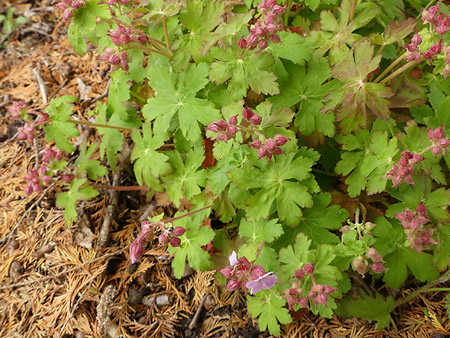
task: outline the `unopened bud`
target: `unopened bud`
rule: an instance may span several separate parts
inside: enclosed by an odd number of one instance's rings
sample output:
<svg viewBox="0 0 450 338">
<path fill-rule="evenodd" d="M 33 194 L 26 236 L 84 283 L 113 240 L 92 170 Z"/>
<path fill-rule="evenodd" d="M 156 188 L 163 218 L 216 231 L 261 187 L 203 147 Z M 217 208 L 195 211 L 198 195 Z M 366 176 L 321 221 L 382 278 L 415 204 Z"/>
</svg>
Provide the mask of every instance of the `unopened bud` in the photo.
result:
<svg viewBox="0 0 450 338">
<path fill-rule="evenodd" d="M 252 268 L 250 273 L 250 277 L 252 280 L 256 280 L 257 279 L 265 274 L 265 271 L 263 267 L 259 265 L 257 265 Z"/>
<path fill-rule="evenodd" d="M 232 125 L 236 125 L 238 121 L 237 119 L 237 115 L 230 117 L 228 121 L 228 123 Z"/>
<path fill-rule="evenodd" d="M 266 40 L 265 39 L 261 39 L 258 43 L 258 46 L 260 50 L 262 50 L 266 48 L 267 48 L 268 44 Z"/>
<path fill-rule="evenodd" d="M 272 152 L 277 146 L 276 142 L 274 141 L 276 140 L 268 139 L 265 144 L 268 151 Z"/>
<path fill-rule="evenodd" d="M 276 135 L 275 135 L 274 139 L 277 145 L 280 146 L 281 146 L 288 142 L 289 139 L 282 135 L 278 134 Z"/>
<path fill-rule="evenodd" d="M 306 274 L 310 274 L 310 275 L 314 273 L 314 265 L 310 263 L 306 263 L 304 266 L 304 270 Z"/>
<path fill-rule="evenodd" d="M 254 114 L 251 108 L 244 108 L 242 114 L 245 119 L 250 120 L 250 119 Z"/>
<path fill-rule="evenodd" d="M 256 149 L 258 149 L 262 146 L 262 142 L 260 140 L 256 140 L 254 141 L 249 145 L 252 147 Z"/>
<path fill-rule="evenodd" d="M 234 272 L 235 272 L 233 267 L 227 267 L 219 271 L 227 278 L 232 278 L 234 276 Z"/>
<path fill-rule="evenodd" d="M 381 262 L 383 262 L 383 259 L 381 255 L 375 248 L 372 247 L 368 249 L 366 254 L 368 255 L 366 256 L 373 260 L 372 261 L 376 263 Z"/>
<path fill-rule="evenodd" d="M 368 272 L 369 268 L 369 267 L 366 261 L 361 258 L 357 257 L 359 258 L 355 258 L 352 263 L 355 270 L 362 275 L 366 274 Z"/>
<path fill-rule="evenodd" d="M 307 298 L 305 297 L 301 297 L 299 300 L 298 304 L 303 308 L 308 308 L 309 306 L 309 302 Z"/>
<path fill-rule="evenodd" d="M 256 114 L 252 115 L 249 120 L 252 124 L 256 125 L 260 125 L 262 120 L 262 117 Z"/>
<path fill-rule="evenodd" d="M 245 49 L 247 46 L 247 42 L 242 36 L 238 43 L 238 45 L 241 49 Z"/>
<path fill-rule="evenodd" d="M 322 293 L 317 296 L 317 301 L 325 306 L 327 306 L 327 300 L 328 298 L 326 294 Z"/>
<path fill-rule="evenodd" d="M 158 238 L 159 243 L 162 245 L 167 245 L 170 241 L 170 240 L 167 234 L 166 233 L 162 233 L 164 234 L 161 234 Z"/>
<path fill-rule="evenodd" d="M 180 247 L 181 243 L 181 240 L 177 237 L 173 237 L 170 239 L 170 243 L 172 247 Z"/>
<path fill-rule="evenodd" d="M 382 265 L 384 264 L 379 263 L 375 263 L 371 265 L 371 267 L 372 271 L 376 273 L 380 273 L 386 270 L 384 266 Z"/>
<path fill-rule="evenodd" d="M 240 281 L 236 279 L 231 279 L 228 283 L 226 287 L 227 292 L 228 291 L 232 291 L 237 290 L 240 286 Z"/>
<path fill-rule="evenodd" d="M 172 231 L 173 235 L 178 236 L 182 236 L 186 231 L 186 229 L 180 226 L 178 226 Z"/>
<path fill-rule="evenodd" d="M 295 270 L 295 278 L 300 279 L 298 280 L 302 280 L 302 279 L 305 275 L 305 273 L 303 269 L 299 269 Z"/>
</svg>

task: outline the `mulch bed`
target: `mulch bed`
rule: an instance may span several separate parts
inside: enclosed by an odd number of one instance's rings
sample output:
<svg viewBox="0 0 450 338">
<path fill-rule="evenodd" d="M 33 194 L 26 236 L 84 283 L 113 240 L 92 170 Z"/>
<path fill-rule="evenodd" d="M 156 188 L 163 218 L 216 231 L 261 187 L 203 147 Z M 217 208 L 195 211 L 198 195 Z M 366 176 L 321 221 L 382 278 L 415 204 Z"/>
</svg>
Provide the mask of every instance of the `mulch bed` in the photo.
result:
<svg viewBox="0 0 450 338">
<path fill-rule="evenodd" d="M 213 272 L 199 272 L 186 269 L 184 278 L 178 280 L 173 277 L 170 261 L 155 237 L 137 264 L 131 265 L 127 248 L 133 241 L 140 228 L 139 218 L 145 213 L 173 215 L 176 209 L 165 201 L 164 194 L 150 196 L 136 192 L 121 192 L 119 196 L 119 210 L 113 222 L 109 241 L 105 248 L 97 249 L 95 243 L 111 197 L 103 192 L 93 200 L 79 205 L 79 220 L 69 229 L 64 222 L 63 211 L 55 206 L 55 196 L 62 188 L 54 185 L 42 194 L 25 195 L 25 175 L 36 166 L 36 154 L 48 146 L 43 135 L 37 135 L 35 144 L 12 140 L 22 122 L 10 120 L 7 109 L 14 100 L 24 99 L 31 111 L 43 111 L 52 97 L 71 95 L 81 99 L 75 104 L 74 117 L 84 120 L 89 120 L 88 112 L 95 109 L 95 100 L 105 92 L 110 70 L 99 61 L 97 51 L 91 50 L 84 56 L 77 55 L 70 46 L 67 36 L 67 23 L 62 22 L 60 13 L 55 13 L 50 1 L 44 0 L 36 3 L 1 1 L 0 12 L 4 14 L 10 6 L 15 6 L 15 14 L 27 17 L 29 22 L 16 29 L 8 36 L 0 35 L 0 42 L 6 40 L 0 47 L 0 263 L 0 337 L 260 337 L 270 336 L 259 332 L 256 321 L 247 314 L 244 294 L 226 292 L 222 286 L 216 284 Z M 328 320 L 305 313 L 294 314 L 294 322 L 284 327 L 282 337 L 444 337 L 449 334 L 450 326 L 442 293 L 427 293 L 395 311 L 390 331 L 375 331 L 374 325 L 362 320 L 333 318 Z M 97 138 L 90 130 L 80 128 L 80 134 L 91 142 Z M 132 176 L 121 176 L 122 183 L 135 184 Z M 70 160 L 76 157 L 76 151 Z"/>
</svg>

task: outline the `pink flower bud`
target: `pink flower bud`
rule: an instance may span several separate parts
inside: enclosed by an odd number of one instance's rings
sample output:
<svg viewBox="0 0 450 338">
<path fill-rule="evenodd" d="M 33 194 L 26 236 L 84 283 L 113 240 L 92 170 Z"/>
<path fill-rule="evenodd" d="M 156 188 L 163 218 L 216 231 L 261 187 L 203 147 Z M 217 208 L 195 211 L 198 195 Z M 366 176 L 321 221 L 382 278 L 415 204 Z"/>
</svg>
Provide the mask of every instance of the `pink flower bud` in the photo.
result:
<svg viewBox="0 0 450 338">
<path fill-rule="evenodd" d="M 63 12 L 63 21 L 65 21 L 69 19 L 72 16 L 73 12 L 72 14 L 72 9 L 68 8 L 66 8 Z"/>
<path fill-rule="evenodd" d="M 173 231 L 173 235 L 178 236 L 182 236 L 186 231 L 186 229 L 180 226 L 177 226 Z"/>
<path fill-rule="evenodd" d="M 276 136 L 275 134 L 274 140 L 275 140 L 277 145 L 280 146 L 281 146 L 288 142 L 289 139 L 282 135 L 278 134 Z"/>
<path fill-rule="evenodd" d="M 73 181 L 74 177 L 74 175 L 70 174 L 62 174 L 61 177 L 65 182 L 69 182 Z"/>
<path fill-rule="evenodd" d="M 328 298 L 326 294 L 322 293 L 317 296 L 317 301 L 325 306 L 327 306 L 327 300 Z"/>
<path fill-rule="evenodd" d="M 304 308 L 309 308 L 309 302 L 307 298 L 306 297 L 302 297 L 298 300 L 300 301 L 298 302 L 301 307 Z"/>
<path fill-rule="evenodd" d="M 218 122 L 217 120 L 217 125 L 220 131 L 226 131 L 228 126 L 228 123 L 227 122 L 223 120 L 219 120 Z"/>
<path fill-rule="evenodd" d="M 267 149 L 264 147 L 262 147 L 258 149 L 258 154 L 260 158 L 261 158 L 265 157 L 267 153 Z"/>
<path fill-rule="evenodd" d="M 219 132 L 219 127 L 217 121 L 212 121 L 214 122 L 211 122 L 209 126 L 206 129 L 206 130 L 214 132 Z"/>
<path fill-rule="evenodd" d="M 309 291 L 308 296 L 308 298 L 313 299 L 316 297 L 316 293 L 312 291 Z"/>
<path fill-rule="evenodd" d="M 277 146 L 276 141 L 272 139 L 269 139 L 267 140 L 265 145 L 268 151 L 272 152 Z"/>
<path fill-rule="evenodd" d="M 245 49 L 247 46 L 247 42 L 242 36 L 238 43 L 238 45 L 241 49 Z"/>
<path fill-rule="evenodd" d="M 221 270 L 220 269 L 220 273 L 222 273 L 227 279 L 228 277 L 228 279 L 233 277 L 235 273 L 234 268 L 232 267 L 227 267 L 225 268 Z"/>
<path fill-rule="evenodd" d="M 262 117 L 256 114 L 253 114 L 253 116 L 251 116 L 249 120 L 252 124 L 256 125 L 260 125 L 262 120 Z"/>
<path fill-rule="evenodd" d="M 297 289 L 295 288 L 290 288 L 288 291 L 289 295 L 292 296 L 297 296 Z"/>
<path fill-rule="evenodd" d="M 116 65 L 120 63 L 120 59 L 119 56 L 118 56 L 114 54 L 109 57 L 109 62 L 114 65 Z"/>
<path fill-rule="evenodd" d="M 266 48 L 267 48 L 268 44 L 268 42 L 266 40 L 262 39 L 258 42 L 258 46 L 260 50 L 262 50 Z"/>
<path fill-rule="evenodd" d="M 338 288 L 335 288 L 330 285 L 325 285 L 324 288 L 324 293 L 328 295 L 338 290 L 336 289 Z"/>
<path fill-rule="evenodd" d="M 251 280 L 255 280 L 264 275 L 265 273 L 265 271 L 263 267 L 259 265 L 255 265 L 251 270 L 250 275 Z"/>
<path fill-rule="evenodd" d="M 436 158 L 441 152 L 441 148 L 439 146 L 436 146 L 432 147 L 432 152 L 435 156 Z"/>
<path fill-rule="evenodd" d="M 406 43 L 405 48 L 408 52 L 414 52 L 418 50 L 417 46 L 414 44 L 407 44 Z"/>
<path fill-rule="evenodd" d="M 366 254 L 372 261 L 376 263 L 381 262 L 383 262 L 383 259 L 381 255 L 375 248 L 372 247 L 368 249 Z"/>
<path fill-rule="evenodd" d="M 439 141 L 439 146 L 445 149 L 450 145 L 450 140 L 448 139 L 442 139 L 440 140 Z"/>
<path fill-rule="evenodd" d="M 319 294 L 324 292 L 324 285 L 318 284 L 311 286 L 311 291 L 315 293 L 315 294 Z"/>
<path fill-rule="evenodd" d="M 314 272 L 314 265 L 310 263 L 306 263 L 304 266 L 304 270 L 306 274 L 308 274 L 312 275 Z"/>
<path fill-rule="evenodd" d="M 384 264 L 379 263 L 375 263 L 371 265 L 371 267 L 372 271 L 376 273 L 380 273 L 386 270 L 384 266 L 382 265 Z"/>
<path fill-rule="evenodd" d="M 258 149 L 262 146 L 262 142 L 260 140 L 256 140 L 254 141 L 249 145 L 252 147 L 256 149 Z"/>
<path fill-rule="evenodd" d="M 413 37 L 411 41 L 412 43 L 412 44 L 416 45 L 420 45 L 422 43 L 422 39 L 418 33 L 416 32 Z"/>
<path fill-rule="evenodd" d="M 243 117 L 247 120 L 251 120 L 250 119 L 254 114 L 251 108 L 244 108 L 242 113 Z"/>
<path fill-rule="evenodd" d="M 289 310 L 292 310 L 294 305 L 295 306 L 298 303 L 297 298 L 293 296 L 289 296 L 288 299 L 288 306 Z"/>
<path fill-rule="evenodd" d="M 45 175 L 42 179 L 45 184 L 49 184 L 52 180 L 52 177 Z"/>
<path fill-rule="evenodd" d="M 228 283 L 226 287 L 227 292 L 228 291 L 232 291 L 237 290 L 240 286 L 240 281 L 236 279 L 231 279 Z"/>
<path fill-rule="evenodd" d="M 237 119 L 237 115 L 230 117 L 228 121 L 228 123 L 232 125 L 236 125 L 238 121 Z"/>
<path fill-rule="evenodd" d="M 368 272 L 369 268 L 369 267 L 366 261 L 361 258 L 357 257 L 359 258 L 355 258 L 352 263 L 355 270 L 362 275 L 366 274 Z"/>
<path fill-rule="evenodd" d="M 143 253 L 144 249 L 144 241 L 139 240 L 137 239 L 132 245 L 130 248 L 130 252 L 131 262 L 133 264 L 140 258 Z"/>
<path fill-rule="evenodd" d="M 24 191 L 26 195 L 30 195 L 33 191 L 33 188 L 31 184 L 32 183 L 28 184 L 27 185 L 24 190 Z"/>
<path fill-rule="evenodd" d="M 177 237 L 172 237 L 170 240 L 170 245 L 173 247 L 180 247 L 181 243 L 181 240 Z"/>
<path fill-rule="evenodd" d="M 237 129 L 235 125 L 232 124 L 228 126 L 227 131 L 230 135 L 230 136 L 235 134 L 237 131 Z"/>
<path fill-rule="evenodd" d="M 303 269 L 299 269 L 295 270 L 295 278 L 300 279 L 298 280 L 302 280 L 302 279 L 305 275 L 305 273 Z"/>
<path fill-rule="evenodd" d="M 427 214 L 427 210 L 426 206 L 422 203 L 421 203 L 417 206 L 416 211 L 419 213 L 423 215 L 426 215 Z"/>
<path fill-rule="evenodd" d="M 159 236 L 158 240 L 161 245 L 167 245 L 170 241 L 170 239 L 168 235 L 165 232 Z"/>
<path fill-rule="evenodd" d="M 247 45 L 250 49 L 254 49 L 256 46 L 258 42 L 258 39 L 256 35 L 252 34 L 251 34 L 247 37 L 246 41 Z"/>
<path fill-rule="evenodd" d="M 286 6 L 284 6 L 274 5 L 272 11 L 275 15 L 277 15 L 281 14 L 286 10 Z"/>
</svg>

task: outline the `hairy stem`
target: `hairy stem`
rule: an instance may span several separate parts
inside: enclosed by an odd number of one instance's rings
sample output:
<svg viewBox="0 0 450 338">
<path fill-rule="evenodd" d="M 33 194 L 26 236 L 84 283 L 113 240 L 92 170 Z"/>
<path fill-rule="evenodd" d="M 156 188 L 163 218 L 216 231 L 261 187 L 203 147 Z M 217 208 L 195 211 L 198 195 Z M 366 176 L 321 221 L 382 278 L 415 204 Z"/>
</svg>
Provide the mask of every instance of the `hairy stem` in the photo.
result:
<svg viewBox="0 0 450 338">
<path fill-rule="evenodd" d="M 441 277 L 423 286 L 410 294 L 404 298 L 397 301 L 396 307 L 398 307 L 402 305 L 407 303 L 422 293 L 424 293 L 430 291 L 433 287 L 442 283 L 444 283 L 450 280 L 450 270 L 446 271 Z"/>
<path fill-rule="evenodd" d="M 149 190 L 149 187 L 147 186 L 115 186 L 107 185 L 95 184 L 90 185 L 95 189 L 100 190 L 105 190 L 124 191 L 145 191 Z"/>
<path fill-rule="evenodd" d="M 380 81 L 386 74 L 400 62 L 406 57 L 407 53 L 405 53 L 399 57 L 395 60 L 372 82 L 376 83 Z"/>
<path fill-rule="evenodd" d="M 416 61 L 411 61 L 409 62 L 400 68 L 381 81 L 380 80 L 380 84 L 383 84 L 402 73 L 412 66 L 416 64 Z"/>
<path fill-rule="evenodd" d="M 177 220 L 191 215 L 199 212 L 205 210 L 214 206 L 214 204 L 211 204 L 204 207 L 188 212 L 185 214 L 162 221 L 162 223 L 167 223 L 172 222 Z"/>
<path fill-rule="evenodd" d="M 97 127 L 114 129 L 131 132 L 134 129 L 132 128 L 118 126 L 114 126 L 105 124 L 101 124 L 83 121 L 76 120 L 72 119 L 70 119 L 67 121 L 76 124 L 88 126 L 93 127 Z"/>
<path fill-rule="evenodd" d="M 166 47 L 168 51 L 171 55 L 172 56 L 173 54 L 171 50 L 170 51 L 170 46 L 168 30 L 167 28 L 166 19 L 163 17 L 162 21 L 163 25 L 165 38 L 166 46 Z"/>
<path fill-rule="evenodd" d="M 352 3 L 351 10 L 350 14 L 349 21 L 352 21 L 354 19 L 356 4 L 357 4 L 357 0 L 353 0 Z"/>
<path fill-rule="evenodd" d="M 292 4 L 292 0 L 288 0 L 287 2 L 286 11 L 284 18 L 284 26 L 287 26 L 288 24 L 288 20 L 290 9 Z"/>
<path fill-rule="evenodd" d="M 139 45 L 132 45 L 133 48 L 142 50 L 148 53 L 156 53 L 168 57 L 166 58 L 171 58 L 171 55 L 165 51 L 157 49 L 155 49 Z"/>
</svg>

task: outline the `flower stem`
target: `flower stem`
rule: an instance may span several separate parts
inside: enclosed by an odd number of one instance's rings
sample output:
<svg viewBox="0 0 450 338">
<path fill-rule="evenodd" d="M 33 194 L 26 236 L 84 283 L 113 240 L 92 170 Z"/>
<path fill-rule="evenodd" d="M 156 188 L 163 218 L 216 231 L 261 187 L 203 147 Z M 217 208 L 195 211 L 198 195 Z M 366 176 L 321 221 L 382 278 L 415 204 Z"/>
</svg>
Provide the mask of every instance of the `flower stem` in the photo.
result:
<svg viewBox="0 0 450 338">
<path fill-rule="evenodd" d="M 387 82 L 398 75 L 402 73 L 412 66 L 416 64 L 416 61 L 411 61 L 409 62 L 400 68 L 381 81 L 380 80 L 380 84 L 383 84 Z"/>
<path fill-rule="evenodd" d="M 164 31 L 166 46 L 166 47 L 168 51 L 171 55 L 172 56 L 173 54 L 171 50 L 170 51 L 170 47 L 169 36 L 167 26 L 165 17 L 163 17 L 162 20 Z"/>
<path fill-rule="evenodd" d="M 420 294 L 423 293 L 430 291 L 433 287 L 442 283 L 444 283 L 450 280 L 450 270 L 446 272 L 439 278 L 434 281 L 427 284 L 423 286 L 415 291 L 411 293 L 406 297 L 397 301 L 396 307 L 398 307 L 402 305 L 407 303 Z"/>
<path fill-rule="evenodd" d="M 132 128 L 118 126 L 114 126 L 105 124 L 99 124 L 90 122 L 82 121 L 71 119 L 70 119 L 67 121 L 76 124 L 88 126 L 93 127 L 97 127 L 114 129 L 131 132 L 134 129 Z"/>
<path fill-rule="evenodd" d="M 94 189 L 101 190 L 107 190 L 126 191 L 144 191 L 149 190 L 149 187 L 147 186 L 113 186 L 107 185 L 93 184 L 91 185 Z"/>
<path fill-rule="evenodd" d="M 177 220 L 191 215 L 207 209 L 215 205 L 214 204 L 210 204 L 210 205 L 205 206 L 201 208 L 188 212 L 185 214 L 162 221 L 162 223 L 167 223 L 172 222 Z"/>
<path fill-rule="evenodd" d="M 352 21 L 354 19 L 356 4 L 357 4 L 357 0 L 353 0 L 352 3 L 351 11 L 350 14 L 349 21 Z"/>
<path fill-rule="evenodd" d="M 157 49 L 155 49 L 139 45 L 132 45 L 132 48 L 139 49 L 149 53 L 156 53 L 168 57 L 166 58 L 170 58 L 171 56 L 170 54 L 164 51 Z"/>
<path fill-rule="evenodd" d="M 284 26 L 287 26 L 288 24 L 288 20 L 290 9 L 292 4 L 292 0 L 288 0 L 287 2 L 286 11 L 284 19 Z"/>
<path fill-rule="evenodd" d="M 406 57 L 407 53 L 405 53 L 399 57 L 388 66 L 373 82 L 376 83 L 380 81 L 386 74 L 400 62 Z"/>
</svg>

